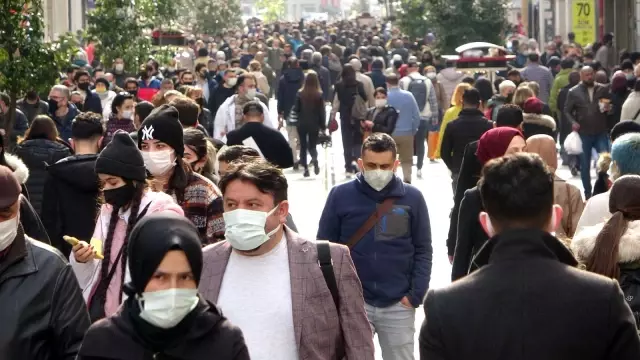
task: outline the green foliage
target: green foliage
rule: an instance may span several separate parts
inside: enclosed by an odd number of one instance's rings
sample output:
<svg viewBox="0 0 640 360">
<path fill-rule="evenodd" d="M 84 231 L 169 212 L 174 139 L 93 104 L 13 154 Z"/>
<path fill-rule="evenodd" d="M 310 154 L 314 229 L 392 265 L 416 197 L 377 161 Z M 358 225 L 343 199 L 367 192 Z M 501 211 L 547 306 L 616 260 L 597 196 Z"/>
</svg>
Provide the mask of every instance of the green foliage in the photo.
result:
<svg viewBox="0 0 640 360">
<path fill-rule="evenodd" d="M 241 15 L 242 13 L 239 0 L 184 0 L 184 4 L 182 13 L 183 23 L 188 23 L 193 32 L 200 34 L 206 34 L 212 36 L 222 33 L 229 30 L 233 30 L 242 26 L 242 22 Z"/>
<path fill-rule="evenodd" d="M 4 127 L 8 137 L 15 121 L 15 101 L 27 91 L 35 90 L 41 93 L 48 93 L 50 89 L 59 79 L 59 70 L 68 65 L 72 54 L 76 52 L 76 42 L 70 40 L 71 35 L 64 35 L 58 41 L 51 43 L 43 43 L 44 31 L 42 0 L 31 0 L 29 7 L 25 6 L 25 0 L 4 0 L 0 5 L 0 88 L 8 93 L 12 99 L 8 116 L 4 115 Z"/>
<path fill-rule="evenodd" d="M 88 21 L 89 25 L 88 37 L 98 39 L 97 50 L 105 66 L 110 67 L 116 57 L 122 57 L 131 71 L 146 61 L 151 47 L 150 33 L 155 28 L 171 27 L 178 18 L 181 1 L 166 0 L 96 0 L 96 9 L 88 14 Z"/>
<path fill-rule="evenodd" d="M 501 45 L 503 33 L 508 24 L 506 20 L 506 0 L 402 0 L 400 10 L 402 15 L 398 16 L 400 24 L 402 30 L 415 36 L 422 37 L 429 31 L 433 32 L 436 36 L 438 49 L 444 54 L 455 54 L 455 48 L 466 43 L 476 41 L 484 41 Z"/>
<path fill-rule="evenodd" d="M 261 14 L 262 20 L 267 23 L 272 23 L 284 18 L 285 12 L 285 7 L 284 0 L 258 0 L 256 3 L 256 7 Z"/>
</svg>

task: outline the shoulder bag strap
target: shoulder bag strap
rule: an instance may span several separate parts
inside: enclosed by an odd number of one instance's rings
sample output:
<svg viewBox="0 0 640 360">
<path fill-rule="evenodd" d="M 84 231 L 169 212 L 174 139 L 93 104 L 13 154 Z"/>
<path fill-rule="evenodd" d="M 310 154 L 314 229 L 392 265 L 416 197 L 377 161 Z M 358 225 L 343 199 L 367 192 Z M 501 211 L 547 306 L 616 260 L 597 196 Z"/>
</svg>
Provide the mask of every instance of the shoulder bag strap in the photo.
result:
<svg viewBox="0 0 640 360">
<path fill-rule="evenodd" d="M 365 236 L 367 232 L 373 228 L 386 213 L 390 210 L 397 198 L 393 197 L 385 199 L 382 204 L 380 204 L 372 214 L 358 230 L 352 235 L 347 244 L 347 246 L 351 249 Z"/>
<path fill-rule="evenodd" d="M 327 286 L 331 293 L 336 309 L 338 319 L 340 319 L 339 300 L 339 289 L 334 271 L 333 262 L 330 251 L 330 244 L 328 241 L 318 240 L 316 244 L 318 255 L 318 263 L 320 267 Z M 337 347 L 336 351 L 337 359 L 343 359 L 345 353 L 344 344 L 344 340 L 341 340 Z"/>
<path fill-rule="evenodd" d="M 640 108 L 639 108 L 632 120 L 636 120 L 640 114 Z"/>
</svg>

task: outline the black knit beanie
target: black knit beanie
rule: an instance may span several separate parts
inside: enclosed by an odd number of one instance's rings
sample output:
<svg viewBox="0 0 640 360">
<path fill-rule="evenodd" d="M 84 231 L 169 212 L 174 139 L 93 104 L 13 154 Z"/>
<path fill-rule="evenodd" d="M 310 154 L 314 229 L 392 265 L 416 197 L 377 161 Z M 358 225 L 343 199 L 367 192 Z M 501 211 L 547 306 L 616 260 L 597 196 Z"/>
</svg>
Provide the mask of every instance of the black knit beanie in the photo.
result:
<svg viewBox="0 0 640 360">
<path fill-rule="evenodd" d="M 183 250 L 186 256 L 197 284 L 200 280 L 203 264 L 203 256 L 199 234 L 197 228 L 186 218 L 169 211 L 162 211 L 144 217 L 138 221 L 129 238 L 128 248 L 131 283 L 126 285 L 129 291 L 137 294 L 141 294 L 169 250 Z"/>
<path fill-rule="evenodd" d="M 146 172 L 144 162 L 142 155 L 129 134 L 119 129 L 114 135 L 112 140 L 101 152 L 96 160 L 95 169 L 95 173 L 102 173 L 121 177 L 125 179 L 141 181 L 142 182 L 146 180 Z"/>
<path fill-rule="evenodd" d="M 138 131 L 138 148 L 141 149 L 143 140 L 158 140 L 167 144 L 173 149 L 178 157 L 182 158 L 184 154 L 183 127 L 179 121 L 179 113 L 177 109 L 170 105 L 165 104 L 152 111 L 146 119 L 142 123 Z"/>
</svg>

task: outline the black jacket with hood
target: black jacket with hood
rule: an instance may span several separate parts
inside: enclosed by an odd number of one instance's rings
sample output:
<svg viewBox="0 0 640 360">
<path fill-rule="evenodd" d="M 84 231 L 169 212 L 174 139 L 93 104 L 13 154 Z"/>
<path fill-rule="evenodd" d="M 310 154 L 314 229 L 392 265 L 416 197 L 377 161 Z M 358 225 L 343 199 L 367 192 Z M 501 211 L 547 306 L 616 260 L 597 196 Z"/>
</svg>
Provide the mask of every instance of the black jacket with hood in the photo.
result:
<svg viewBox="0 0 640 360">
<path fill-rule="evenodd" d="M 459 173 L 462 162 L 465 147 L 471 142 L 479 140 L 482 135 L 487 131 L 493 128 L 492 122 L 485 118 L 482 112 L 477 109 L 463 109 L 456 120 L 447 124 L 442 141 L 441 148 L 441 156 L 444 162 L 453 173 Z"/>
<path fill-rule="evenodd" d="M 155 359 L 178 360 L 197 360 L 206 359 L 227 360 L 249 360 L 250 358 L 240 329 L 231 325 L 216 306 L 201 299 L 193 312 L 199 312 L 193 325 L 186 334 L 182 335 L 178 343 L 161 353 L 155 353 L 143 346 L 143 342 L 140 338 L 128 313 L 121 308 L 114 316 L 101 320 L 93 325 L 86 335 L 77 360 L 150 360 Z"/>
<path fill-rule="evenodd" d="M 70 255 L 71 247 L 62 237 L 68 235 L 87 241 L 91 238 L 100 206 L 98 202 L 99 190 L 99 181 L 94 169 L 97 156 L 96 154 L 72 156 L 65 158 L 47 168 L 48 174 L 44 187 L 42 206 L 42 219 L 53 245 L 66 256 Z"/>
<path fill-rule="evenodd" d="M 46 139 L 30 139 L 19 144 L 16 150 L 16 155 L 21 158 L 31 172 L 26 184 L 29 194 L 29 200 L 38 214 L 41 214 L 42 201 L 44 185 L 47 174 L 46 167 L 57 162 L 59 160 L 71 155 L 70 149 L 64 144 Z"/>
</svg>

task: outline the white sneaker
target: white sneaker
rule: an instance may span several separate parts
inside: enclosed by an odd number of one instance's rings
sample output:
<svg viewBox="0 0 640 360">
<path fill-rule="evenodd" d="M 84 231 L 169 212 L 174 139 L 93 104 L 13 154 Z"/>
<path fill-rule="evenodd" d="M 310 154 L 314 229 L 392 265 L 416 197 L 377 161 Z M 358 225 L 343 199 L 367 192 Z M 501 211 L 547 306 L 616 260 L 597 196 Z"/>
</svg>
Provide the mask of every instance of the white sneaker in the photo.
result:
<svg viewBox="0 0 640 360">
<path fill-rule="evenodd" d="M 422 179 L 422 172 L 419 168 L 419 170 L 417 170 L 417 177 L 418 179 Z"/>
</svg>

